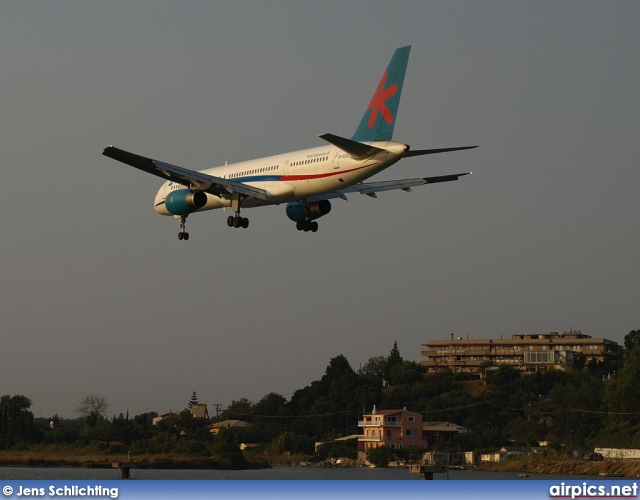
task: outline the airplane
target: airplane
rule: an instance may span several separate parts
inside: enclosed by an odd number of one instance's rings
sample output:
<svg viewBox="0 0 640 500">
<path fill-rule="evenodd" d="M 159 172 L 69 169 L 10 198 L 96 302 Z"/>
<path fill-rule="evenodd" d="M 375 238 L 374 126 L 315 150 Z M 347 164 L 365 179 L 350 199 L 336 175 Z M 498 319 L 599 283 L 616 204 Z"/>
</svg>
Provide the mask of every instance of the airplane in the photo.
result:
<svg viewBox="0 0 640 500">
<path fill-rule="evenodd" d="M 411 46 L 404 46 L 395 51 L 353 136 L 347 138 L 328 133 L 320 135 L 327 145 L 195 171 L 108 146 L 103 151 L 103 155 L 167 180 L 155 195 L 154 208 L 157 213 L 179 219 L 178 240 L 189 240 L 189 234 L 186 230 L 186 218 L 193 213 L 229 207 L 235 212 L 227 218 L 227 226 L 237 228 L 248 228 L 250 219 L 241 216 L 241 209 L 286 203 L 286 214 L 296 225 L 297 230 L 306 232 L 319 230 L 317 219 L 328 214 L 331 209 L 331 200 L 339 198 L 347 201 L 347 194 L 357 193 L 377 198 L 376 193 L 398 189 L 408 192 L 416 186 L 457 180 L 471 172 L 428 177 L 372 182 L 362 182 L 404 158 L 477 148 L 473 146 L 418 150 L 412 150 L 408 144 L 392 141 L 393 133 Z"/>
</svg>

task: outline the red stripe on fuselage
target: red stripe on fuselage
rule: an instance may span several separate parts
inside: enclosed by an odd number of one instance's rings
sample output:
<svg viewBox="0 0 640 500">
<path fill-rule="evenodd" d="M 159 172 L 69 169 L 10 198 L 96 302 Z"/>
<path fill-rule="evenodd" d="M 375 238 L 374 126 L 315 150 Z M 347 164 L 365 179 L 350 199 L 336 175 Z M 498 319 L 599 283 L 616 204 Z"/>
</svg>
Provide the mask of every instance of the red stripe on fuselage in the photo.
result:
<svg viewBox="0 0 640 500">
<path fill-rule="evenodd" d="M 349 170 L 341 171 L 339 170 L 321 174 L 317 174 L 303 175 L 305 174 L 293 175 L 281 176 L 279 181 L 291 181 L 310 180 L 314 179 L 325 178 L 338 175 L 342 175 L 354 172 L 371 166 L 376 164 L 371 164 L 367 165 L 364 165 L 360 167 Z"/>
</svg>

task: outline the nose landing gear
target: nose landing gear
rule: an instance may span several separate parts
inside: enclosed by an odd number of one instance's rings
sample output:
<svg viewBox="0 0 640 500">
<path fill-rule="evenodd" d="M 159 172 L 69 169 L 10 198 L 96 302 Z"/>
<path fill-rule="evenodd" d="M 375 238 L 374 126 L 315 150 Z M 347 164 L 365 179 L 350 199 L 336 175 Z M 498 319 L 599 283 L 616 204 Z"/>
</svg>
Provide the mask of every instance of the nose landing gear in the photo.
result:
<svg viewBox="0 0 640 500">
<path fill-rule="evenodd" d="M 186 221 L 187 215 L 181 215 L 180 217 L 180 221 L 179 225 L 180 227 L 180 231 L 178 234 L 178 239 L 181 240 L 185 240 L 185 241 L 189 239 L 189 234 L 186 230 Z"/>
</svg>

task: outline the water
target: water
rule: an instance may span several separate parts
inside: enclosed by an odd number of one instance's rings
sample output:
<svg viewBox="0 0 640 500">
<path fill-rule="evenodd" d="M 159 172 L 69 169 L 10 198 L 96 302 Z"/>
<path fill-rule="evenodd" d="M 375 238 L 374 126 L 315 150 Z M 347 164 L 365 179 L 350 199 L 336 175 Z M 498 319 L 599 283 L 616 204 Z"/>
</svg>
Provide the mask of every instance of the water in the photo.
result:
<svg viewBox="0 0 640 500">
<path fill-rule="evenodd" d="M 188 470 L 132 469 L 130 478 L 140 480 L 421 480 L 421 474 L 410 473 L 406 468 L 338 468 L 334 469 L 295 467 L 276 467 L 268 469 L 233 471 L 223 470 Z M 101 469 L 50 467 L 0 467 L 0 480 L 106 480 L 121 479 L 120 469 Z M 496 472 L 451 470 L 448 474 L 448 480 L 498 480 L 509 479 L 514 480 L 541 479 L 548 480 L 577 479 L 590 476 L 567 476 L 548 474 L 530 474 L 530 477 L 520 479 L 517 472 Z M 434 480 L 447 480 L 447 474 L 434 474 Z"/>
</svg>

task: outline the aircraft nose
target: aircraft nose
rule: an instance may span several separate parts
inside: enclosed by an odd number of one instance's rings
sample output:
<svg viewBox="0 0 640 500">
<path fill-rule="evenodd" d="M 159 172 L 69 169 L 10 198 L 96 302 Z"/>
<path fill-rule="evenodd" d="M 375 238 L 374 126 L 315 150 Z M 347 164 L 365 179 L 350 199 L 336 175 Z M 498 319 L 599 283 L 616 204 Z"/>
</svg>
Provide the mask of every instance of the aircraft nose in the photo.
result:
<svg viewBox="0 0 640 500">
<path fill-rule="evenodd" d="M 165 198 L 162 194 L 163 189 L 160 189 L 157 193 L 154 200 L 154 209 L 158 214 L 165 215 L 171 215 L 166 208 L 165 202 Z"/>
</svg>

